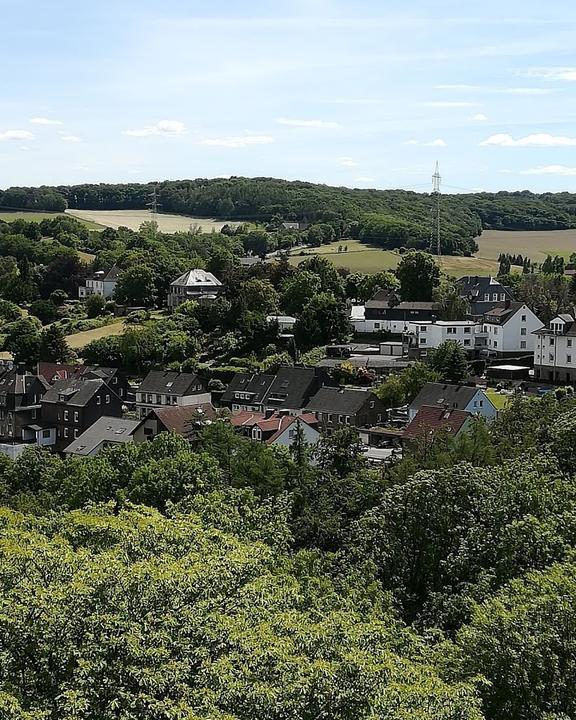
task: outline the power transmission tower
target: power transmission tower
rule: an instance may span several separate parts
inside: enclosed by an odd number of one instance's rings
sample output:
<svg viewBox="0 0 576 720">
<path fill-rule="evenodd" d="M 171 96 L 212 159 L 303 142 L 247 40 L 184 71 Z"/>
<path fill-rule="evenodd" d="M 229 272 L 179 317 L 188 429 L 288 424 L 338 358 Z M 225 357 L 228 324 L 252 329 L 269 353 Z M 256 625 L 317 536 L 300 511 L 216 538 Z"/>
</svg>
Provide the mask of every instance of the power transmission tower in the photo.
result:
<svg viewBox="0 0 576 720">
<path fill-rule="evenodd" d="M 158 202 L 157 189 L 157 184 L 155 184 L 153 188 L 153 192 L 149 196 L 152 200 L 146 204 L 150 209 L 152 216 L 152 222 L 157 223 L 157 214 L 159 209 L 161 208 L 162 204 Z"/>
<path fill-rule="evenodd" d="M 436 236 L 436 252 L 437 256 L 441 257 L 441 208 L 440 204 L 441 200 L 441 176 L 439 172 L 439 165 L 436 161 L 435 171 L 432 177 L 433 185 L 433 189 L 432 193 L 436 200 L 436 220 L 435 224 Z"/>
</svg>

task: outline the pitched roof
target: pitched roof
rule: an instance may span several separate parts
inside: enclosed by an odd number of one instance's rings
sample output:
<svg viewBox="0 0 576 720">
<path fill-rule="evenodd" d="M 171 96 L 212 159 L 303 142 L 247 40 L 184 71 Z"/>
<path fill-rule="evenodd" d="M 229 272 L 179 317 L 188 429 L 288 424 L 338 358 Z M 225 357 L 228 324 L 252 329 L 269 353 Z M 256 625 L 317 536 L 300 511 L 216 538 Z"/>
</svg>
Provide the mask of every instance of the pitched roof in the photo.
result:
<svg viewBox="0 0 576 720">
<path fill-rule="evenodd" d="M 512 296 L 512 292 L 510 288 L 501 284 L 499 280 L 491 276 L 463 276 L 456 281 L 456 285 L 459 289 L 460 295 L 470 297 L 473 301 L 482 302 L 484 294 L 488 291 L 494 292 L 497 287 L 499 293 L 504 292 L 510 299 Z"/>
<path fill-rule="evenodd" d="M 51 403 L 65 402 L 70 405 L 75 406 L 85 406 L 99 390 L 104 387 L 111 393 L 115 394 L 102 379 L 86 379 L 81 377 L 58 381 L 54 383 L 42 398 L 42 402 Z"/>
<path fill-rule="evenodd" d="M 475 387 L 468 386 L 436 383 L 426 383 L 420 392 L 409 406 L 411 410 L 418 409 L 423 406 L 437 406 L 454 408 L 462 410 L 470 403 L 479 390 Z"/>
<path fill-rule="evenodd" d="M 200 288 L 204 287 L 219 286 L 223 284 L 211 273 L 201 269 L 192 269 L 184 273 L 171 283 L 171 286 L 196 287 Z"/>
<path fill-rule="evenodd" d="M 277 413 L 268 416 L 264 413 L 245 411 L 230 416 L 230 422 L 232 426 L 237 428 L 246 427 L 250 428 L 257 427 L 264 433 L 274 433 L 265 441 L 270 444 L 291 425 L 298 420 L 316 428 L 318 421 L 314 413 L 304 413 L 299 416 L 295 416 Z"/>
<path fill-rule="evenodd" d="M 318 388 L 320 384 L 317 370 L 313 368 L 281 366 L 278 371 L 264 398 L 265 403 L 279 409 L 301 409 L 310 397 Z"/>
<path fill-rule="evenodd" d="M 120 270 L 115 264 L 108 272 L 104 277 L 104 281 L 109 282 L 116 282 L 121 271 Z"/>
<path fill-rule="evenodd" d="M 342 388 L 322 387 L 311 399 L 306 405 L 306 409 L 317 412 L 330 412 L 351 415 L 356 414 L 370 398 L 376 397 L 369 391 Z"/>
<path fill-rule="evenodd" d="M 182 397 L 191 394 L 196 394 L 204 391 L 204 385 L 195 373 L 183 373 L 175 371 L 150 371 L 140 385 L 137 391 L 142 392 L 163 394 L 163 393 Z M 202 386 L 200 391 L 193 389 L 198 386 Z"/>
<path fill-rule="evenodd" d="M 64 380 L 73 377 L 77 377 L 85 373 L 88 369 L 88 367 L 84 365 L 77 365 L 56 363 L 44 362 L 38 362 L 37 367 L 37 373 L 46 379 L 50 383 L 60 380 Z"/>
<path fill-rule="evenodd" d="M 236 373 L 229 384 L 221 399 L 222 402 L 232 402 L 236 393 L 248 394 L 250 397 L 249 402 L 259 403 L 263 401 L 268 390 L 276 378 L 272 375 L 244 373 Z"/>
<path fill-rule="evenodd" d="M 425 438 L 437 432 L 442 431 L 452 436 L 456 436 L 470 417 L 471 413 L 462 410 L 451 408 L 447 409 L 422 405 L 415 417 L 402 432 L 405 439 Z"/>
<path fill-rule="evenodd" d="M 7 394 L 18 395 L 22 395 L 26 393 L 34 382 L 38 381 L 47 389 L 49 386 L 47 382 L 43 377 L 25 372 L 20 372 L 17 367 L 2 367 L 0 370 L 0 393 L 3 397 Z"/>
<path fill-rule="evenodd" d="M 193 423 L 216 419 L 217 413 L 211 403 L 203 403 L 198 405 L 173 406 L 162 408 L 158 408 L 151 411 L 148 416 L 153 415 L 160 421 L 167 431 L 174 432 L 185 437 L 191 434 Z"/>
<path fill-rule="evenodd" d="M 89 428 L 77 438 L 72 441 L 64 450 L 65 453 L 86 456 L 93 452 L 97 447 L 103 443 L 123 444 L 132 441 L 132 435 L 135 429 L 140 425 L 140 421 L 119 418 L 115 417 L 104 416 L 100 418 Z"/>
<path fill-rule="evenodd" d="M 484 314 L 484 322 L 491 324 L 505 325 L 524 305 L 524 303 L 514 301 L 507 304 L 503 303 L 496 305 Z"/>
</svg>

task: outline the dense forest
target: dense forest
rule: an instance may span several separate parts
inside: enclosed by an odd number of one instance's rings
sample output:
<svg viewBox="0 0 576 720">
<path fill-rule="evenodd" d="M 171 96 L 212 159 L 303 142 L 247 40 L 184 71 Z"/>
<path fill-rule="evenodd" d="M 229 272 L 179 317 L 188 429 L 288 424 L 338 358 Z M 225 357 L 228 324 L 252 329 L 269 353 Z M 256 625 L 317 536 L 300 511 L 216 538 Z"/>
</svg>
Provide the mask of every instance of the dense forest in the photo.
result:
<svg viewBox="0 0 576 720">
<path fill-rule="evenodd" d="M 312 223 L 346 223 L 350 236 L 374 244 L 390 248 L 404 246 L 422 248 L 429 244 L 434 210 L 430 194 L 399 190 L 354 189 L 274 179 L 233 177 L 229 179 L 203 179 L 161 182 L 157 184 L 100 184 L 31 188 L 11 188 L 0 192 L 0 207 L 16 209 L 62 211 L 66 208 L 111 210 L 144 208 L 149 203 L 152 190 L 156 187 L 162 211 L 201 217 L 269 222 L 275 217 Z M 576 196 L 566 193 L 538 195 L 526 191 L 473 194 L 442 195 L 444 253 L 469 254 L 475 251 L 474 239 L 483 229 L 542 230 L 576 228 Z"/>
<path fill-rule="evenodd" d="M 576 429 L 575 402 L 564 392 L 538 400 L 518 399 L 490 429 L 480 418 L 460 441 L 439 437 L 412 448 L 401 462 L 383 471 L 366 466 L 355 431 L 346 428 L 322 440 L 315 452 L 298 436 L 291 451 L 243 439 L 224 421 L 204 426 L 192 442 L 166 433 L 147 443 L 106 448 L 98 457 L 62 459 L 39 449 L 29 450 L 15 462 L 0 454 L 0 716 L 9 720 L 286 720 L 290 718 L 344 720 L 564 720 L 576 712 L 574 606 L 576 601 L 575 530 L 576 468 L 572 451 Z"/>
</svg>

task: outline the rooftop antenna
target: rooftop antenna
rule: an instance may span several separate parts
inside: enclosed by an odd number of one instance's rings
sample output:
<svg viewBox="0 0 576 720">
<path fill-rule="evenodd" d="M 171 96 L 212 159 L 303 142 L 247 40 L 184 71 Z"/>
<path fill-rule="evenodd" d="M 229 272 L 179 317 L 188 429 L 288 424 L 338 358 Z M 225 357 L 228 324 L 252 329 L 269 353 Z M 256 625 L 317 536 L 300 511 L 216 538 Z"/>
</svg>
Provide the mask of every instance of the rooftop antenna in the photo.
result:
<svg viewBox="0 0 576 720">
<path fill-rule="evenodd" d="M 433 185 L 432 193 L 436 198 L 436 221 L 435 225 L 436 233 L 436 253 L 439 258 L 441 255 L 441 216 L 440 209 L 441 187 L 441 178 L 438 161 L 436 160 L 435 171 L 432 177 Z"/>
</svg>

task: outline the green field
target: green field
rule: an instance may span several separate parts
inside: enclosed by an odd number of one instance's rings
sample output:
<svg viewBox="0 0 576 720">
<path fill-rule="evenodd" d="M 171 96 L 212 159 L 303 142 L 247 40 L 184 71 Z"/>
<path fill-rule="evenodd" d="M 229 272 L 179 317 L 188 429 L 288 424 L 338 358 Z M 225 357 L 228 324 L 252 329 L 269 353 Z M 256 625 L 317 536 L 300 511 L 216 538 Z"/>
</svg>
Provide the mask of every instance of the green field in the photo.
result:
<svg viewBox="0 0 576 720">
<path fill-rule="evenodd" d="M 145 209 L 123 210 L 86 210 L 68 209 L 67 213 L 86 222 L 98 223 L 98 227 L 106 226 L 116 229 L 123 226 L 137 231 L 143 222 L 150 222 L 153 218 L 150 210 Z M 225 224 L 238 224 L 224 221 L 218 221 L 210 219 L 164 213 L 158 213 L 155 218 L 161 232 L 170 233 L 189 230 L 191 226 L 200 226 L 203 233 L 208 233 L 214 230 L 218 232 Z"/>
<path fill-rule="evenodd" d="M 8 222 L 14 221 L 20 219 L 30 222 L 40 222 L 46 219 L 53 219 L 65 213 L 24 211 L 0 211 L 0 221 L 4 220 Z M 104 226 L 95 222 L 90 220 L 86 220 L 82 218 L 77 218 L 89 229 L 98 230 L 102 230 Z"/>
<path fill-rule="evenodd" d="M 498 269 L 498 257 L 500 253 L 519 254 L 541 263 L 547 255 L 561 255 L 566 259 L 576 251 L 576 230 L 570 231 L 485 231 L 478 240 L 479 250 L 475 257 L 443 256 L 440 260 L 440 266 L 445 273 L 456 277 L 467 275 L 495 274 Z M 320 254 L 331 260 L 335 266 L 348 268 L 353 272 L 373 273 L 396 267 L 401 257 L 398 253 L 374 248 L 353 240 L 300 251 L 295 250 L 290 260 L 292 264 L 297 265 L 311 255 Z M 338 246 L 347 247 L 349 251 L 338 253 Z"/>
</svg>

